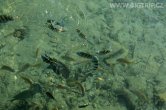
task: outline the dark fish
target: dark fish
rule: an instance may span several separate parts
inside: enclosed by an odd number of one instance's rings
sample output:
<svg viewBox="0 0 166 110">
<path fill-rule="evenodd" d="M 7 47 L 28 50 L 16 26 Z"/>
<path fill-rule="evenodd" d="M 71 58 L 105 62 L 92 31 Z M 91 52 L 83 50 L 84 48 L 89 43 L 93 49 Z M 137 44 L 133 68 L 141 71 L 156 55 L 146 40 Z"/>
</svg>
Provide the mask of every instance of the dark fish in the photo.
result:
<svg viewBox="0 0 166 110">
<path fill-rule="evenodd" d="M 82 32 L 78 29 L 76 29 L 77 33 L 81 33 Z"/>
<path fill-rule="evenodd" d="M 42 55 L 41 57 L 43 61 L 47 63 L 51 63 L 51 58 L 45 54 L 46 55 Z"/>
<path fill-rule="evenodd" d="M 7 23 L 9 21 L 13 21 L 15 19 L 11 16 L 7 15 L 0 15 L 0 23 Z"/>
<path fill-rule="evenodd" d="M 98 65 L 99 62 L 97 57 L 87 53 L 83 52 L 77 52 L 77 56 L 78 55 L 85 58 L 91 59 L 92 63 L 94 64 L 93 69 L 94 70 L 96 70 L 97 69 L 99 64 Z"/>
<path fill-rule="evenodd" d="M 6 70 L 11 72 L 15 72 L 15 70 L 10 67 L 6 65 L 4 65 L 0 68 L 3 70 Z"/>
<path fill-rule="evenodd" d="M 52 69 L 56 74 L 60 75 L 61 74 L 60 71 L 60 67 L 56 64 L 51 64 L 46 68 L 48 69 Z"/>
<path fill-rule="evenodd" d="M 79 88 L 83 97 L 85 94 L 85 90 L 84 86 L 79 82 L 77 81 L 75 82 L 76 84 Z"/>
<path fill-rule="evenodd" d="M 98 52 L 97 53 L 97 54 L 102 55 L 104 55 L 110 53 L 110 50 L 103 50 Z"/>
<path fill-rule="evenodd" d="M 35 83 L 33 84 L 32 84 L 30 88 L 19 93 L 14 96 L 11 101 L 18 100 L 25 100 L 29 98 L 32 98 L 35 94 L 40 92 L 41 94 L 43 89 L 40 84 L 36 83 Z"/>
<path fill-rule="evenodd" d="M 57 61 L 55 62 L 50 64 L 49 68 L 50 68 L 55 72 L 58 74 L 62 74 L 63 77 L 67 79 L 69 76 L 70 71 L 67 66 L 63 63 L 59 61 Z"/>
<path fill-rule="evenodd" d="M 79 29 L 76 29 L 76 31 L 81 38 L 86 39 L 85 33 L 84 35 Z"/>
<path fill-rule="evenodd" d="M 47 23 L 51 23 L 55 21 L 50 19 L 49 19 L 48 18 Z"/>
<path fill-rule="evenodd" d="M 93 43 L 87 39 L 86 35 L 83 33 L 78 29 L 76 29 L 77 34 L 78 32 L 79 37 L 80 37 L 85 40 L 90 44 L 93 45 Z"/>
<path fill-rule="evenodd" d="M 53 95 L 49 92 L 46 92 L 46 94 L 49 98 L 54 99 L 55 99 Z"/>
<path fill-rule="evenodd" d="M 34 91 L 33 91 L 29 89 L 27 90 L 25 90 L 21 92 L 16 95 L 15 95 L 11 101 L 18 100 L 26 100 L 27 98 L 31 98 L 38 92 Z"/>
<path fill-rule="evenodd" d="M 50 64 L 47 68 L 51 69 L 56 73 L 59 75 L 60 74 L 62 74 L 63 77 L 67 79 L 68 78 L 69 78 L 70 71 L 68 67 L 63 63 L 62 62 L 57 60 L 57 59 L 50 58 L 49 56 L 45 55 L 46 56 L 41 56 L 44 62 L 48 63 L 49 64 Z"/>
<path fill-rule="evenodd" d="M 94 56 L 88 53 L 82 52 L 77 52 L 77 55 L 84 58 L 92 59 Z"/>
<path fill-rule="evenodd" d="M 84 105 L 79 105 L 78 108 L 84 108 L 88 106 L 90 104 L 82 104 Z"/>
<path fill-rule="evenodd" d="M 61 32 L 65 32 L 64 28 L 64 24 L 63 21 L 59 22 L 57 22 L 54 20 L 47 20 L 48 29 L 49 27 L 52 31 Z"/>
<path fill-rule="evenodd" d="M 98 58 L 95 56 L 92 58 L 93 65 L 94 63 L 93 70 L 96 70 L 98 68 L 99 64 Z"/>
<path fill-rule="evenodd" d="M 49 20 L 51 19 L 47 20 L 47 24 L 49 29 L 54 30 L 52 31 L 56 30 L 54 26 L 53 25 L 53 24 L 56 25 L 54 20 Z"/>
</svg>

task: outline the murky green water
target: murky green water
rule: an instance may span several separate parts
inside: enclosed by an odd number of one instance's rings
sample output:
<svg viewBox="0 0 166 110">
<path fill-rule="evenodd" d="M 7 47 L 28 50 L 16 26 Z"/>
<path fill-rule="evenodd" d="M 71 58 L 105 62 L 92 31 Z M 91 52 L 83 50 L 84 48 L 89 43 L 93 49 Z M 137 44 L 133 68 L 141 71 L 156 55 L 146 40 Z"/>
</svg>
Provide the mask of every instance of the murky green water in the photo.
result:
<svg viewBox="0 0 166 110">
<path fill-rule="evenodd" d="M 92 1 L 84 0 L 77 1 L 75 0 L 14 0 L 0 0 L 0 87 L 0 110 L 87 110 L 166 110 L 166 66 L 165 61 L 166 49 L 166 21 L 166 3 L 161 0 L 154 0 L 150 2 L 147 0 L 143 2 L 127 0 L 123 1 L 107 0 L 103 1 L 97 0 Z"/>
</svg>

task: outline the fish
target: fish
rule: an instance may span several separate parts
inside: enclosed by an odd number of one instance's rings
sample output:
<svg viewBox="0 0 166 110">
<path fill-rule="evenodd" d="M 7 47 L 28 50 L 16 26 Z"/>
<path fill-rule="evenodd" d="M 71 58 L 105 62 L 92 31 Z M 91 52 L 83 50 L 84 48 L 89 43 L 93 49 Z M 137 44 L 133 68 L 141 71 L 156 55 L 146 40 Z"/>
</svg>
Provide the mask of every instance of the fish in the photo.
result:
<svg viewBox="0 0 166 110">
<path fill-rule="evenodd" d="M 97 70 L 99 65 L 99 62 L 97 56 L 94 56 L 92 59 L 93 66 L 93 70 Z"/>
<path fill-rule="evenodd" d="M 79 105 L 78 108 L 84 108 L 88 106 L 89 104 L 88 102 L 87 104 Z"/>
<path fill-rule="evenodd" d="M 56 86 L 56 88 L 61 89 L 68 89 L 65 85 L 59 84 L 54 86 Z"/>
<path fill-rule="evenodd" d="M 25 100 L 29 98 L 31 98 L 36 94 L 40 92 L 41 94 L 43 90 L 43 89 L 40 84 L 36 83 L 33 83 L 30 88 L 23 91 L 15 95 L 11 100 L 11 101 L 18 100 Z"/>
<path fill-rule="evenodd" d="M 86 39 L 85 33 L 84 35 L 79 29 L 76 29 L 76 31 L 81 38 Z"/>
<path fill-rule="evenodd" d="M 16 71 L 12 68 L 6 65 L 4 65 L 0 68 L 3 70 L 6 70 L 10 72 L 14 72 Z"/>
<path fill-rule="evenodd" d="M 84 86 L 79 82 L 77 81 L 75 82 L 79 89 L 80 89 L 82 96 L 86 95 L 85 94 L 85 90 Z"/>
<path fill-rule="evenodd" d="M 133 61 L 128 60 L 130 59 L 123 58 L 118 58 L 116 61 L 123 64 L 131 64 L 135 62 Z"/>
<path fill-rule="evenodd" d="M 55 30 L 56 30 L 53 24 L 56 24 L 54 20 L 49 20 L 51 19 L 47 20 L 47 22 L 48 28 L 49 28 L 54 31 Z"/>
<path fill-rule="evenodd" d="M 100 55 L 104 55 L 110 53 L 110 50 L 100 50 L 102 51 L 98 51 L 97 54 Z"/>
<path fill-rule="evenodd" d="M 94 56 L 88 53 L 83 52 L 79 51 L 81 52 L 77 52 L 76 54 L 81 57 L 89 59 L 92 59 Z"/>
<path fill-rule="evenodd" d="M 45 54 L 46 55 L 41 55 L 42 60 L 47 63 L 51 63 L 51 59 L 52 60 L 49 56 Z"/>
<path fill-rule="evenodd" d="M 83 33 L 78 29 L 76 29 L 77 34 L 78 32 L 79 37 L 80 37 L 86 41 L 90 44 L 93 45 L 93 43 L 87 39 L 86 35 Z"/>
<path fill-rule="evenodd" d="M 40 50 L 40 48 L 37 48 L 35 52 L 35 58 L 38 58 Z"/>
<path fill-rule="evenodd" d="M 76 80 L 68 79 L 67 81 L 67 85 L 71 87 L 77 87 L 78 88 L 80 92 L 78 93 L 81 94 L 83 97 L 85 94 L 85 89 L 83 85 L 78 81 Z M 73 92 L 75 92 L 74 90 Z M 76 91 L 76 93 L 77 93 L 77 92 Z"/>
<path fill-rule="evenodd" d="M 96 81 L 104 81 L 104 78 L 100 77 L 98 77 L 97 76 Z"/>
<path fill-rule="evenodd" d="M 60 75 L 61 74 L 64 78 L 68 79 L 66 78 L 69 78 L 70 72 L 69 68 L 63 63 L 62 62 L 57 60 L 58 59 L 51 58 L 47 55 L 42 56 L 44 55 L 40 56 L 42 57 L 43 61 L 49 64 L 50 65 L 46 68 L 51 69 L 57 74 Z"/>
<path fill-rule="evenodd" d="M 69 78 L 70 71 L 66 65 L 59 61 L 58 61 L 55 63 L 49 64 L 51 65 L 47 68 L 51 68 L 54 72 L 58 74 L 62 74 L 63 77 L 67 79 L 68 78 Z"/>
<path fill-rule="evenodd" d="M 47 21 L 48 29 L 49 27 L 52 31 L 61 32 L 65 32 L 64 25 L 63 21 L 59 22 L 54 21 L 56 20 L 49 20 L 51 19 L 47 20 Z"/>
<path fill-rule="evenodd" d="M 52 99 L 55 99 L 53 95 L 49 92 L 48 91 L 44 94 L 47 94 L 45 95 Z"/>
<path fill-rule="evenodd" d="M 33 91 L 30 89 L 26 90 L 25 90 L 17 94 L 12 98 L 11 102 L 15 100 L 25 100 L 29 98 L 31 98 L 38 92 L 34 91 Z"/>
<path fill-rule="evenodd" d="M 3 14 L 4 15 L 0 15 L 0 23 L 6 23 L 10 21 L 13 21 L 15 19 L 11 16 L 7 15 Z"/>
<path fill-rule="evenodd" d="M 28 83 L 31 87 L 34 82 L 30 79 L 24 76 L 20 76 L 22 75 L 19 76 L 27 83 Z"/>
<path fill-rule="evenodd" d="M 77 52 L 77 55 L 82 56 L 80 57 L 86 58 L 91 60 L 93 64 L 93 70 L 96 70 L 98 68 L 99 64 L 99 62 L 97 56 L 94 56 L 88 53 L 82 52 Z"/>
</svg>

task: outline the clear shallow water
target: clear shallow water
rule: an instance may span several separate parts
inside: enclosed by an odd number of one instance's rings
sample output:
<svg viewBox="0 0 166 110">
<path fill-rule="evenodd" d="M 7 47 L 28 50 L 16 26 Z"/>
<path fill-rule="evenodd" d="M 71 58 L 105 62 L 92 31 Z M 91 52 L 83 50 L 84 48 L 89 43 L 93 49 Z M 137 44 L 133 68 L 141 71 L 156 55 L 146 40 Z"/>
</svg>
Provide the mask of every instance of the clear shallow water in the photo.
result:
<svg viewBox="0 0 166 110">
<path fill-rule="evenodd" d="M 164 110 L 166 98 L 165 79 L 165 49 L 166 45 L 165 41 L 165 5 L 157 4 L 164 7 L 149 7 L 135 8 L 111 7 L 109 3 L 116 3 L 112 1 L 78 1 L 50 0 L 46 1 L 42 0 L 28 1 L 17 0 L 13 2 L 12 0 L 1 0 L 1 10 L 0 11 L 1 15 L 7 15 L 13 17 L 14 21 L 8 21 L 0 24 L 0 79 L 0 101 L 0 109 L 5 110 L 6 105 L 8 110 L 32 110 L 36 109 L 47 110 L 75 110 L 79 109 L 90 110 L 112 109 L 117 110 Z M 43 60 L 41 56 L 47 57 L 47 60 Z M 161 1 L 153 1 L 155 2 L 165 4 Z M 78 52 L 82 52 L 81 56 Z M 3 21 L 1 17 L 1 22 Z"/>
</svg>

